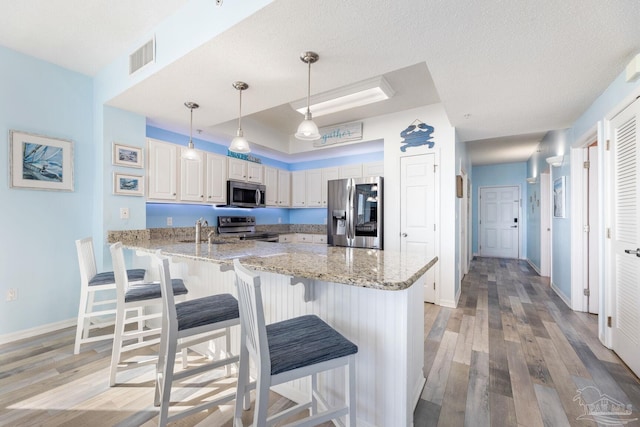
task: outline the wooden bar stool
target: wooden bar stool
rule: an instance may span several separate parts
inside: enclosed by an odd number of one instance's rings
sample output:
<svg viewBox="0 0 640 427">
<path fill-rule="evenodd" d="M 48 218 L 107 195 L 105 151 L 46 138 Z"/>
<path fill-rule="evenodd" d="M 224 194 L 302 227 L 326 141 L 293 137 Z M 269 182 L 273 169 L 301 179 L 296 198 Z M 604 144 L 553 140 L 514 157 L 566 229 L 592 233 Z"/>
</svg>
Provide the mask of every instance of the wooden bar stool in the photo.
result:
<svg viewBox="0 0 640 427">
<path fill-rule="evenodd" d="M 179 419 L 235 399 L 235 393 L 227 394 L 218 398 L 204 402 L 177 413 L 169 415 L 169 409 L 171 402 L 171 391 L 173 382 L 227 365 L 226 374 L 230 375 L 230 364 L 239 362 L 239 357 L 230 354 L 230 326 L 240 325 L 238 302 L 231 294 L 219 294 L 181 302 L 176 304 L 170 284 L 169 259 L 161 259 L 160 272 L 163 305 L 161 342 L 156 372 L 155 406 L 160 406 L 159 425 L 164 426 L 169 422 Z M 212 361 L 174 374 L 176 353 L 189 346 L 221 337 L 226 338 L 225 358 Z"/>
<path fill-rule="evenodd" d="M 107 327 L 115 324 L 114 316 L 116 312 L 115 305 L 116 301 L 112 295 L 115 291 L 116 285 L 113 271 L 97 273 L 93 243 L 91 237 L 75 240 L 79 265 L 81 282 L 81 293 L 78 313 L 76 335 L 74 349 L 74 354 L 79 354 L 82 344 L 114 338 L 113 333 L 90 336 L 91 330 Z M 145 269 L 131 269 L 126 271 L 129 283 L 140 283 L 144 281 Z M 95 299 L 99 295 L 104 295 L 109 299 Z"/>
<path fill-rule="evenodd" d="M 312 426 L 331 420 L 337 420 L 346 415 L 346 425 L 355 427 L 355 355 L 359 348 L 315 315 L 306 315 L 271 324 L 265 325 L 259 275 L 242 266 L 238 259 L 234 259 L 234 264 L 240 309 L 241 325 L 241 348 L 234 425 L 241 426 L 242 407 L 249 409 L 248 391 L 255 385 L 249 383 L 249 359 L 253 359 L 257 372 L 256 397 L 253 421 L 254 426 L 270 426 L 306 409 L 310 409 L 310 417 L 287 426 Z M 307 376 L 312 376 L 311 395 L 309 401 L 298 404 L 286 410 L 267 418 L 268 397 L 270 387 Z M 320 394 L 318 389 L 317 373 L 330 370 L 344 366 L 346 370 L 345 405 L 331 408 Z M 318 412 L 320 404 L 326 410 Z"/>
<path fill-rule="evenodd" d="M 140 283 L 133 285 L 128 283 L 122 244 L 118 242 L 110 246 L 116 286 L 116 315 L 109 384 L 113 387 L 116 383 L 116 377 L 118 370 L 132 369 L 139 366 L 156 363 L 157 355 L 150 356 L 134 363 L 122 363 L 122 357 L 124 353 L 150 346 L 160 341 L 161 328 L 144 329 L 144 325 L 147 320 L 158 319 L 161 313 L 144 314 L 145 307 L 162 305 L 161 286 L 159 282 L 147 283 Z M 171 280 L 174 295 L 185 295 L 188 291 L 181 278 Z M 138 324 L 138 328 L 126 330 L 125 326 L 134 322 Z"/>
</svg>

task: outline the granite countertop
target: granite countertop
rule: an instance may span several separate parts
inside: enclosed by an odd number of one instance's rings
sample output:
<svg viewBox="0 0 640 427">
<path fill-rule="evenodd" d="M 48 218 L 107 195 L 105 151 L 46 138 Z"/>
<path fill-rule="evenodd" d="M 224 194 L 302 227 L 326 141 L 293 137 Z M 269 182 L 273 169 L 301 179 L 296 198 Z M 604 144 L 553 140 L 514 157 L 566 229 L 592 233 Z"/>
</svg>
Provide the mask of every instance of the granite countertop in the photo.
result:
<svg viewBox="0 0 640 427">
<path fill-rule="evenodd" d="M 165 255 L 231 265 L 234 258 L 239 258 L 244 265 L 255 270 L 275 273 L 298 278 L 324 281 L 383 290 L 401 290 L 409 287 L 437 262 L 438 257 L 428 260 L 412 254 L 402 254 L 397 251 L 336 247 L 320 245 L 229 240 L 218 244 L 196 243 L 185 243 L 174 240 L 142 240 L 123 242 L 124 246 L 130 249 L 154 253 L 158 250 Z"/>
</svg>

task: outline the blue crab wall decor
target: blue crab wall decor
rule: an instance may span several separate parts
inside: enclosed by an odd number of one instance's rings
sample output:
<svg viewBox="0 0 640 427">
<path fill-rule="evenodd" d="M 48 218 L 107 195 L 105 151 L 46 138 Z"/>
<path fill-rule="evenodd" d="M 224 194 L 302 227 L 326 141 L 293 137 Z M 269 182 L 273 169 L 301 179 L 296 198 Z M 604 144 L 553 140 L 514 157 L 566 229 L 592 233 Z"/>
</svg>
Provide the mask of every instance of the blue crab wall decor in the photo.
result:
<svg viewBox="0 0 640 427">
<path fill-rule="evenodd" d="M 402 152 L 406 152 L 408 147 L 415 147 L 424 145 L 428 145 L 428 148 L 433 148 L 435 144 L 432 134 L 434 131 L 434 127 L 417 120 L 416 120 L 399 134 L 404 139 L 399 143 L 403 144 L 400 149 Z"/>
</svg>

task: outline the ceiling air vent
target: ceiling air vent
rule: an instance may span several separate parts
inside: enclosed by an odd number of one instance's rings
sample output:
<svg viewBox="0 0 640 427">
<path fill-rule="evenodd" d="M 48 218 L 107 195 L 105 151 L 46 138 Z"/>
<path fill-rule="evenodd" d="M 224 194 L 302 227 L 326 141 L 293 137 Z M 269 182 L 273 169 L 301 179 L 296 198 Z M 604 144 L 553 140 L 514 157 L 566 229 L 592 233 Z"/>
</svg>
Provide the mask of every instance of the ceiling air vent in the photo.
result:
<svg viewBox="0 0 640 427">
<path fill-rule="evenodd" d="M 132 53 L 129 57 L 129 76 L 135 72 L 151 62 L 155 62 L 155 40 L 151 39 L 142 46 Z"/>
</svg>

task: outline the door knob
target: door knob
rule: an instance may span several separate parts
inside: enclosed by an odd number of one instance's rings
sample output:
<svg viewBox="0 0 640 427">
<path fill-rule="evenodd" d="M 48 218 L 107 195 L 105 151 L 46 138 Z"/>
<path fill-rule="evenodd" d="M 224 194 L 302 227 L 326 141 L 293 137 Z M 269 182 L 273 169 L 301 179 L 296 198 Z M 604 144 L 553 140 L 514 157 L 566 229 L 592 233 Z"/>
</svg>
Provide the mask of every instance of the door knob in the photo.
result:
<svg viewBox="0 0 640 427">
<path fill-rule="evenodd" d="M 513 226 L 510 227 L 512 228 L 517 228 L 517 225 L 513 225 Z"/>
<path fill-rule="evenodd" d="M 407 237 L 408 236 L 407 233 L 402 233 L 402 235 L 401 233 L 402 237 Z"/>
<path fill-rule="evenodd" d="M 625 252 L 625 253 L 630 254 L 634 254 L 638 257 L 640 257 L 640 248 L 635 249 L 637 250 L 630 249 L 626 249 Z"/>
</svg>

